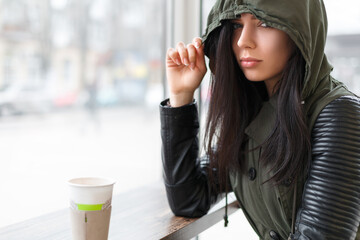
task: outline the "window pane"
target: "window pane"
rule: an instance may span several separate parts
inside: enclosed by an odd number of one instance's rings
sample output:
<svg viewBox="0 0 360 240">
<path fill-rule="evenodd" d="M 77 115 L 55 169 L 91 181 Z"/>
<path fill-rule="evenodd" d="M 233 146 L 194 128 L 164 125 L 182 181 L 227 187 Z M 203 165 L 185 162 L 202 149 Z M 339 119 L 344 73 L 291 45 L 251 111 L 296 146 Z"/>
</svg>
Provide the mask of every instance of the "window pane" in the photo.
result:
<svg viewBox="0 0 360 240">
<path fill-rule="evenodd" d="M 102 176 L 116 179 L 115 194 L 146 184 L 161 180 L 161 165 L 158 105 L 163 96 L 162 76 L 163 68 L 163 26 L 164 0 L 139 0 L 135 1 L 117 0 L 1 0 L 0 25 L 0 142 L 2 148 L 2 166 L 0 170 L 0 206 L 9 206 L 3 209 L 0 220 L 0 227 L 68 206 L 68 191 L 66 182 L 69 178 L 84 176 Z"/>
<path fill-rule="evenodd" d="M 360 2 L 355 0 L 338 1 L 334 0 L 327 0 L 325 3 L 327 9 L 329 26 L 329 36 L 327 41 L 326 52 L 332 65 L 334 66 L 334 70 L 332 74 L 335 78 L 345 83 L 349 89 L 358 95 L 360 94 L 360 44 L 359 46 L 360 38 Z M 350 8 L 346 6 L 352 6 Z"/>
</svg>

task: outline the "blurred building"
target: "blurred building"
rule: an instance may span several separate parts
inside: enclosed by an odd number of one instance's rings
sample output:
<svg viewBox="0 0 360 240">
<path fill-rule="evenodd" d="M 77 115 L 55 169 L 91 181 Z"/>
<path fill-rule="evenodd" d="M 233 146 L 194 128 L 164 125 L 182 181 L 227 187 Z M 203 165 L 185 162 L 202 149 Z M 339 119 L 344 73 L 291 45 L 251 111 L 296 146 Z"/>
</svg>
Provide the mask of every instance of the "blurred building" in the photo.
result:
<svg viewBox="0 0 360 240">
<path fill-rule="evenodd" d="M 0 0 L 0 106 L 8 103 L 23 91 L 33 91 L 35 95 L 41 94 L 47 96 L 48 105 L 52 107 L 61 107 L 81 105 L 88 99 L 89 89 L 96 89 L 98 106 L 105 106 L 117 104 L 134 103 L 143 104 L 152 87 L 161 85 L 162 29 L 162 14 L 156 10 L 161 9 L 162 0 L 139 0 L 135 1 L 117 0 Z"/>
<path fill-rule="evenodd" d="M 347 35 L 341 35 L 329 36 L 327 41 L 326 52 L 329 59 L 331 63 L 334 67 L 333 76 L 339 80 L 343 82 L 348 86 L 350 90 L 359 95 L 360 95 L 360 44 L 359 46 L 360 38 L 360 34 L 349 34 Z"/>
</svg>

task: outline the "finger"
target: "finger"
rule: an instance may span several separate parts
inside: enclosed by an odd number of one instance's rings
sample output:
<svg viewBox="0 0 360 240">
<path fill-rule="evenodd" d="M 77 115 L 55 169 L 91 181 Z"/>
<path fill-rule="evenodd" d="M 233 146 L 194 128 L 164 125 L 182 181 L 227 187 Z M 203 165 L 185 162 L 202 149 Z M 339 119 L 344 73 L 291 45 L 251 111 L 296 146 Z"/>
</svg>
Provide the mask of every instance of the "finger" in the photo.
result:
<svg viewBox="0 0 360 240">
<path fill-rule="evenodd" d="M 197 47 L 197 49 L 202 47 L 203 46 L 202 41 L 202 39 L 198 37 L 194 38 L 192 42 L 195 47 L 196 49 Z"/>
<path fill-rule="evenodd" d="M 179 42 L 176 49 L 180 55 L 181 62 L 185 65 L 189 65 L 188 53 L 186 48 L 183 42 Z"/>
<path fill-rule="evenodd" d="M 179 54 L 175 49 L 171 48 L 169 48 L 167 52 L 167 56 L 168 60 L 172 61 L 173 62 L 178 65 L 181 65 L 180 55 Z"/>
<path fill-rule="evenodd" d="M 196 64 L 199 69 L 206 69 L 205 59 L 204 50 L 204 45 L 201 38 L 197 37 L 193 39 L 193 45 L 195 46 L 196 52 Z M 199 47 L 196 47 L 197 46 Z"/>
<path fill-rule="evenodd" d="M 197 37 L 193 39 L 193 45 L 195 46 L 197 53 L 197 61 L 203 59 L 204 57 L 204 45 L 201 38 Z"/>
<path fill-rule="evenodd" d="M 188 44 L 187 46 L 188 56 L 191 70 L 192 69 L 194 69 L 196 64 L 196 60 L 197 56 L 195 47 L 193 44 Z"/>
<path fill-rule="evenodd" d="M 206 65 L 204 52 L 202 48 L 197 48 L 199 49 L 195 49 L 197 50 L 197 54 L 196 65 L 199 69 L 200 70 L 204 70 L 206 69 Z"/>
</svg>

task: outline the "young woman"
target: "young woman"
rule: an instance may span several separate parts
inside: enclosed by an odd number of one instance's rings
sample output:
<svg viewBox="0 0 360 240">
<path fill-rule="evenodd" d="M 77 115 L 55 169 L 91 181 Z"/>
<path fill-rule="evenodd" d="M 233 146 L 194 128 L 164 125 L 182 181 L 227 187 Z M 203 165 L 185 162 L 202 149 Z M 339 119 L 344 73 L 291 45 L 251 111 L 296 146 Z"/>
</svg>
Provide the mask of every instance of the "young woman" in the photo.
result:
<svg viewBox="0 0 360 240">
<path fill-rule="evenodd" d="M 170 206 L 175 215 L 194 217 L 204 215 L 223 193 L 234 192 L 248 221 L 261 239 L 342 239 L 360 239 L 359 225 L 360 219 L 360 101 L 355 95 L 348 91 L 344 85 L 329 76 L 332 69 L 324 53 L 327 28 L 327 21 L 324 5 L 321 0 L 218 0 L 209 14 L 207 31 L 202 39 L 198 38 L 186 46 L 182 43 L 168 50 L 166 64 L 170 98 L 162 102 L 160 107 L 164 178 Z M 199 126 L 196 104 L 193 98 L 194 92 L 201 82 L 207 70 L 204 55 L 208 56 L 211 73 L 211 97 L 205 135 L 207 155 L 198 159 L 198 130 Z"/>
</svg>

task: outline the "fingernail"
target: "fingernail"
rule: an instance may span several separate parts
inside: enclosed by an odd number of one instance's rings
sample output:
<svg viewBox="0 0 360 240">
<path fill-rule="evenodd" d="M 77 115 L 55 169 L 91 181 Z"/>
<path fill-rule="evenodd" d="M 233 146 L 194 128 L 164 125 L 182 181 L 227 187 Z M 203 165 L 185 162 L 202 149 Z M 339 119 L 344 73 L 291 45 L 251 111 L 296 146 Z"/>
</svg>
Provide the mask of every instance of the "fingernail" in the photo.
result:
<svg viewBox="0 0 360 240">
<path fill-rule="evenodd" d="M 193 71 L 195 69 L 195 65 L 196 64 L 192 63 L 191 62 L 190 67 Z"/>
<path fill-rule="evenodd" d="M 177 59 L 176 58 L 176 63 L 177 65 L 181 65 L 181 62 Z"/>
<path fill-rule="evenodd" d="M 195 47 L 197 48 L 201 47 L 200 46 L 199 42 L 195 42 Z"/>
<path fill-rule="evenodd" d="M 190 65 L 189 64 L 189 60 L 186 58 L 185 57 L 183 61 L 186 66 Z"/>
</svg>

